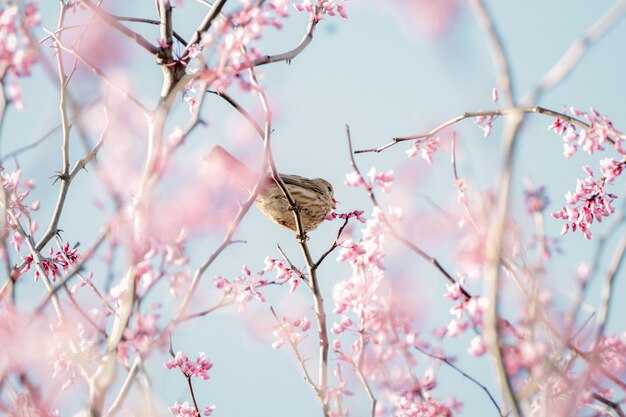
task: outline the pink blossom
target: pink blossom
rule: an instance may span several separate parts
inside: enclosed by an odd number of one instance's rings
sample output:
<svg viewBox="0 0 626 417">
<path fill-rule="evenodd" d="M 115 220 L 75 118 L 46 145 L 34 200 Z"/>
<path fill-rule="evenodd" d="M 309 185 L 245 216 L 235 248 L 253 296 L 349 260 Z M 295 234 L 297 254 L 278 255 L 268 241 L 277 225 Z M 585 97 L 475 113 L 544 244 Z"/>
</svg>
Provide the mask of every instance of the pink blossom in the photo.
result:
<svg viewBox="0 0 626 417">
<path fill-rule="evenodd" d="M 347 174 L 346 175 L 344 183 L 344 184 L 348 186 L 357 187 L 365 184 L 362 177 L 355 171 L 352 172 Z"/>
<path fill-rule="evenodd" d="M 209 379 L 208 371 L 214 366 L 206 357 L 204 352 L 200 352 L 196 360 L 192 361 L 185 355 L 181 352 L 177 352 L 174 358 L 169 361 L 164 362 L 163 365 L 168 369 L 179 368 L 186 377 L 199 377 L 205 380 Z"/>
<path fill-rule="evenodd" d="M 168 408 L 169 412 L 177 417 L 198 417 L 198 413 L 197 413 L 195 408 L 189 402 L 185 401 L 184 403 L 180 404 L 177 402 L 172 406 Z"/>
<path fill-rule="evenodd" d="M 14 399 L 10 400 L 10 404 L 8 409 L 3 410 L 7 412 L 6 417 L 21 417 L 25 416 L 32 417 L 58 417 L 58 411 L 52 411 L 51 408 L 43 398 L 39 395 L 35 395 L 31 392 L 25 393 L 18 393 Z"/>
<path fill-rule="evenodd" d="M 486 346 L 482 337 L 480 336 L 476 336 L 471 340 L 470 345 L 467 350 L 469 354 L 470 354 L 474 356 L 482 356 L 486 351 Z"/>
<path fill-rule="evenodd" d="M 549 200 L 545 193 L 545 188 L 542 186 L 534 189 L 526 189 L 524 193 L 524 202 L 526 206 L 528 214 L 541 213 L 547 206 L 549 204 Z"/>
<path fill-rule="evenodd" d="M 497 116 L 493 115 L 489 115 L 487 116 L 477 116 L 475 119 L 475 123 L 483 132 L 484 137 L 488 137 L 491 133 L 492 129 L 492 123 L 495 119 Z"/>
<path fill-rule="evenodd" d="M 608 182 L 606 176 L 596 180 L 592 170 L 586 165 L 584 169 L 588 176 L 582 180 L 578 179 L 575 193 L 567 192 L 566 197 L 568 206 L 562 206 L 558 212 L 552 213 L 552 217 L 566 221 L 560 234 L 564 235 L 571 228 L 574 232 L 578 230 L 582 232 L 586 239 L 591 239 L 592 235 L 590 228 L 594 220 L 601 221 L 615 212 L 612 202 L 618 197 L 613 194 L 605 191 L 605 187 Z M 621 169 L 610 163 L 605 162 L 604 169 L 613 173 L 619 171 L 621 174 Z M 610 177 L 614 180 L 615 176 Z"/>
<path fill-rule="evenodd" d="M 604 145 L 609 142 L 621 155 L 625 155 L 626 151 L 623 144 L 626 139 L 626 135 L 615 128 L 613 124 L 607 117 L 602 115 L 592 108 L 587 112 L 582 111 L 570 106 L 570 111 L 574 116 L 582 118 L 591 127 L 578 131 L 575 125 L 571 123 L 557 118 L 548 128 L 563 138 L 564 154 L 566 157 L 570 157 L 577 151 L 579 147 L 590 155 L 598 151 L 605 151 Z"/>
<path fill-rule="evenodd" d="M 76 263 L 80 257 L 78 250 L 79 242 L 70 249 L 70 243 L 67 242 L 55 251 L 51 246 L 49 250 L 50 257 L 45 257 L 41 259 L 41 266 L 46 276 L 54 281 L 60 274 L 60 270 L 68 270 L 70 266 Z M 29 254 L 23 258 L 25 265 L 22 272 L 29 270 L 34 261 L 33 255 Z M 40 277 L 40 269 L 35 269 L 35 281 Z"/>
<path fill-rule="evenodd" d="M 623 372 L 626 368 L 626 334 L 621 337 L 611 336 L 604 339 L 602 341 L 596 349 L 598 351 L 604 368 L 614 370 L 617 372 Z"/>
<path fill-rule="evenodd" d="M 438 149 L 440 144 L 440 137 L 432 138 L 434 137 L 427 137 L 429 138 L 415 140 L 411 149 L 407 150 L 406 152 L 409 157 L 415 157 L 419 152 L 422 158 L 427 161 L 428 165 L 432 165 L 433 161 L 433 156 Z"/>
<path fill-rule="evenodd" d="M 283 318 L 279 324 L 273 324 L 273 333 L 276 339 L 272 344 L 273 349 L 279 349 L 286 343 L 297 345 L 304 339 L 304 335 L 310 328 L 311 324 L 308 318 L 306 318 L 292 322 Z"/>
<path fill-rule="evenodd" d="M 497 89 L 495 88 L 493 88 L 492 91 L 492 100 L 496 106 L 497 108 L 497 104 L 499 99 L 499 94 Z"/>
<path fill-rule="evenodd" d="M 365 223 L 366 221 L 365 217 L 363 217 L 364 211 L 362 210 L 354 210 L 354 211 L 347 213 L 340 213 L 342 214 L 332 213 L 334 214 L 333 218 L 347 219 L 354 218 L 355 218 L 362 223 Z"/>
<path fill-rule="evenodd" d="M 373 166 L 367 174 L 370 180 L 371 187 L 375 187 L 378 186 L 383 192 L 387 192 L 392 183 L 394 179 L 393 172 L 392 170 L 385 172 L 378 172 Z"/>
<path fill-rule="evenodd" d="M 314 17 L 316 21 L 321 20 L 323 16 L 327 14 L 334 17 L 337 12 L 342 18 L 347 19 L 347 14 L 341 0 L 316 0 L 315 3 L 311 3 L 311 0 L 305 0 L 300 3 L 295 3 L 294 6 L 298 11 L 305 11 L 311 13 L 315 13 Z"/>
</svg>

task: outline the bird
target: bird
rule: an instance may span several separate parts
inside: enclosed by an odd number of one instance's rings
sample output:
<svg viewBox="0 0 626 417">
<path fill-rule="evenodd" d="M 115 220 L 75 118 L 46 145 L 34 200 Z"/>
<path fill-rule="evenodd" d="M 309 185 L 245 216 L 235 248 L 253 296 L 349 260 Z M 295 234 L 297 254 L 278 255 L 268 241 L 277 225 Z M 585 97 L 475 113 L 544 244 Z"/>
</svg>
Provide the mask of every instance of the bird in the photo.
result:
<svg viewBox="0 0 626 417">
<path fill-rule="evenodd" d="M 303 228 L 305 233 L 316 229 L 330 211 L 335 208 L 336 202 L 334 198 L 334 191 L 331 183 L 321 178 L 315 178 L 311 179 L 296 175 L 284 174 L 279 174 L 299 209 Z M 260 211 L 277 224 L 296 232 L 297 228 L 292 208 L 281 189 L 268 172 L 263 179 L 255 202 Z M 246 165 L 221 146 L 215 145 L 204 159 L 210 162 L 219 164 L 233 174 L 241 186 L 250 193 L 257 179 L 257 174 Z"/>
</svg>

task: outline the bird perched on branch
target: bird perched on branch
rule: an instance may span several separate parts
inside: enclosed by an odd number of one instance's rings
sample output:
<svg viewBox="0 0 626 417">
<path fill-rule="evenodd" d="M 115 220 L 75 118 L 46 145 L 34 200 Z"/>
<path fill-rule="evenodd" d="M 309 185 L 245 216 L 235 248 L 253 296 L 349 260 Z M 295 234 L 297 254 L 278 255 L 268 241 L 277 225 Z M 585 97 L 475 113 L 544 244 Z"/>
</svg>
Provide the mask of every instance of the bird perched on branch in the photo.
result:
<svg viewBox="0 0 626 417">
<path fill-rule="evenodd" d="M 295 175 L 279 174 L 300 210 L 304 232 L 314 230 L 331 210 L 335 208 L 335 203 L 332 185 L 326 180 L 319 178 L 310 179 Z M 265 215 L 276 223 L 297 232 L 293 209 L 290 205 L 282 190 L 270 175 L 266 174 L 256 198 L 256 205 Z M 257 174 L 222 147 L 217 144 L 205 158 L 208 162 L 220 164 L 235 176 L 237 180 L 250 194 L 257 179 Z"/>
</svg>

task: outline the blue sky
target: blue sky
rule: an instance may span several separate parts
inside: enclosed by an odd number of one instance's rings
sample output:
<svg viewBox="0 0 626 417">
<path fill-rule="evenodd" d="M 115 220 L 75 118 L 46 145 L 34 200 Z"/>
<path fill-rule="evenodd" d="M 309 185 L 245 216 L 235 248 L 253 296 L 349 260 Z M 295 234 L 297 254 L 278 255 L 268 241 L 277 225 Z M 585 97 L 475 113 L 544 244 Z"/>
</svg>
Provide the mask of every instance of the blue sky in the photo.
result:
<svg viewBox="0 0 626 417">
<path fill-rule="evenodd" d="M 273 145 L 279 171 L 312 177 L 321 176 L 333 182 L 342 212 L 363 208 L 368 214 L 372 208 L 363 191 L 342 185 L 349 168 L 344 126 L 350 124 L 355 149 L 385 144 L 391 137 L 425 131 L 463 112 L 494 108 L 490 93 L 496 82 L 487 44 L 468 7 L 464 3 L 449 32 L 437 38 L 427 36 L 402 12 L 403 1 L 379 3 L 352 0 L 347 3 L 349 19 L 329 18 L 319 24 L 312 44 L 290 64 L 280 63 L 261 68 L 261 81 L 275 110 Z M 286 288 L 268 289 L 268 303 L 252 307 L 248 316 L 238 314 L 234 307 L 180 327 L 174 337 L 175 348 L 191 355 L 204 350 L 215 365 L 209 382 L 196 384 L 204 404 L 217 404 L 217 416 L 321 415 L 315 396 L 303 379 L 290 350 L 273 350 L 268 340 L 252 335 L 250 314 L 262 322 L 273 320 L 268 305 L 311 304 L 304 288 L 285 302 Z M 529 0 L 522 2 L 487 1 L 511 61 L 515 86 L 520 95 L 532 87 L 569 47 L 608 7 L 607 2 Z M 620 127 L 625 125 L 626 109 L 623 104 L 626 24 L 621 21 L 605 38 L 591 48 L 570 76 L 541 99 L 540 105 L 560 111 L 565 105 L 586 109 L 593 105 Z M 559 136 L 546 131 L 551 119 L 538 115 L 527 118 L 521 138 L 513 208 L 521 205 L 521 179 L 528 176 L 536 184 L 546 184 L 551 201 L 548 211 L 557 211 L 567 190 L 573 189 L 582 163 L 594 163 L 587 156 L 564 160 Z M 443 207 L 455 199 L 447 153 L 438 155 L 432 168 L 419 158 L 408 159 L 404 151 L 411 146 L 407 142 L 381 153 L 359 156 L 357 161 L 365 172 L 371 167 L 408 174 L 401 179 L 403 194 L 384 195 L 385 203 L 410 200 L 417 210 L 427 210 L 426 195 Z M 278 228 L 253 209 L 243 222 L 237 235 L 248 243 L 229 247 L 208 272 L 203 290 L 209 299 L 215 296 L 208 279 L 217 273 L 233 277 L 245 263 L 252 271 L 262 269 L 265 256 L 277 257 L 276 242 L 297 260 L 300 253 L 291 232 Z M 23 83 L 26 108 L 21 114 L 12 109 L 3 128 L 2 154 L 35 140 L 58 123 L 57 94 L 40 70 Z M 501 121 L 494 122 L 493 136 L 485 139 L 470 119 L 458 126 L 460 161 L 464 175 L 471 176 L 481 191 L 493 188 L 500 168 Z M 254 154 L 251 136 L 233 137 L 243 120 L 222 102 L 211 96 L 204 110 L 210 126 L 193 134 L 180 158 L 199 158 L 216 142 L 241 155 Z M 83 215 L 103 193 L 92 171 L 78 178 L 60 227 L 69 239 L 90 242 L 100 226 L 99 217 Z M 562 239 L 563 255 L 557 256 L 547 276 L 559 299 L 567 299 L 569 279 L 580 259 L 589 258 L 596 245 L 575 234 Z M 39 185 L 38 196 L 43 202 L 52 200 L 57 188 L 48 187 L 50 174 L 58 168 L 58 136 L 19 161 L 27 176 L 35 178 Z M 443 366 L 439 378 L 438 396 L 454 393 L 465 405 L 463 415 L 497 415 L 484 393 Z M 135 46 L 127 63 L 130 83 L 149 107 L 157 104 L 161 70 Z M 423 260 L 406 253 L 389 265 L 390 276 L 417 276 L 424 296 L 439 297 L 445 290 L 444 280 Z M 262 49 L 270 54 L 296 45 L 305 29 L 307 16 L 294 10 L 282 31 L 270 30 L 261 42 Z M 184 381 L 162 371 L 160 355 L 147 362 L 155 371 L 153 386 L 164 405 L 188 399 Z M 349 267 L 330 258 L 319 271 L 329 307 L 334 283 L 349 276 Z M 189 246 L 193 266 L 199 264 L 214 248 L 221 235 L 195 236 Z M 459 364 L 493 390 L 492 375 L 486 358 L 470 359 Z M 325 224 L 312 234 L 310 246 L 319 255 L 333 239 L 337 224 Z M 155 17 L 153 4 L 107 2 L 121 14 Z M 188 39 L 201 15 L 184 8 L 176 12 L 176 28 Z M 446 244 L 433 244 L 428 235 L 408 226 L 414 241 L 446 259 Z M 441 316 L 449 307 L 443 297 L 423 319 L 425 332 L 442 323 Z M 56 3 L 42 6 L 44 26 L 51 28 L 56 24 Z M 353 416 L 366 413 L 365 397 L 357 385 Z M 233 89 L 232 93 L 259 115 L 258 103 Z M 547 219 L 548 234 L 557 236 L 562 226 L 557 220 Z M 176 113 L 177 120 L 184 121 L 186 108 L 181 102 Z M 625 329 L 619 323 L 609 322 L 611 331 L 621 333 Z M 83 99 L 100 89 L 75 91 Z M 450 350 L 464 356 L 465 348 L 461 342 Z M 309 357 L 315 358 L 314 341 L 309 340 Z M 157 31 L 148 31 L 145 38 L 156 39 Z M 591 292 L 591 302 L 598 298 L 595 285 Z M 622 273 L 617 290 L 625 291 Z M 185 7 L 203 10 L 188 0 Z M 154 297 L 168 297 L 165 288 Z M 29 298 L 30 284 L 22 295 Z"/>
</svg>

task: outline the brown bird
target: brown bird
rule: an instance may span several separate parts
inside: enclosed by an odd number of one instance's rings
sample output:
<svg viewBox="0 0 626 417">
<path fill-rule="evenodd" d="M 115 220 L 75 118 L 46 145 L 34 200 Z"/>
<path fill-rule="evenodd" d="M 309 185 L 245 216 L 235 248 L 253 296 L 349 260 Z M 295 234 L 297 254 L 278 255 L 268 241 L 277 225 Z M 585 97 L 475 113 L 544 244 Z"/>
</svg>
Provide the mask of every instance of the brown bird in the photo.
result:
<svg viewBox="0 0 626 417">
<path fill-rule="evenodd" d="M 335 203 L 332 185 L 326 180 L 319 178 L 310 179 L 295 175 L 279 174 L 299 208 L 304 230 L 306 232 L 313 230 L 322 222 L 331 209 L 335 208 Z M 268 173 L 266 174 L 256 199 L 256 205 L 265 215 L 276 223 L 296 232 L 296 227 L 293 210 L 290 210 L 290 205 L 280 188 Z M 217 144 L 210 152 L 205 159 L 211 162 L 217 162 L 221 164 L 236 177 L 237 181 L 250 193 L 256 181 L 257 176 L 253 171 L 222 147 Z"/>
</svg>

